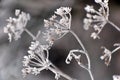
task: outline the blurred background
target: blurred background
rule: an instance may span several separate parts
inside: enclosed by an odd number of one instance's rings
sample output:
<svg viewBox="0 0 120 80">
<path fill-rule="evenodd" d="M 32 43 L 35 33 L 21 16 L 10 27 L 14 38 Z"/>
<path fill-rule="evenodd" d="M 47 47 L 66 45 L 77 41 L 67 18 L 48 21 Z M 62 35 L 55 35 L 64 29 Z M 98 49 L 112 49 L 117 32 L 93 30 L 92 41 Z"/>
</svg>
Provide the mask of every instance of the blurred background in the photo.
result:
<svg viewBox="0 0 120 80">
<path fill-rule="evenodd" d="M 100 6 L 96 4 L 95 5 L 94 0 L 0 0 L 0 80 L 55 80 L 54 78 L 54 74 L 51 72 L 46 70 L 42 71 L 40 75 L 34 76 L 36 75 L 29 75 L 25 78 L 22 77 L 21 69 L 23 68 L 22 65 L 23 56 L 28 54 L 27 53 L 28 47 L 30 46 L 30 42 L 32 41 L 31 37 L 30 37 L 25 33 L 22 34 L 22 38 L 16 41 L 9 43 L 7 34 L 3 33 L 3 27 L 7 25 L 6 19 L 10 17 L 10 16 L 14 16 L 14 13 L 15 9 L 19 9 L 25 12 L 26 12 L 30 13 L 31 17 L 31 19 L 27 26 L 28 30 L 30 30 L 34 35 L 40 28 L 42 31 L 43 25 L 43 20 L 48 18 L 53 14 L 55 10 L 61 6 L 72 7 L 72 29 L 79 37 L 82 41 L 89 53 L 91 61 L 92 67 L 92 72 L 95 79 L 96 80 L 112 80 L 112 75 L 117 74 L 115 75 L 120 75 L 120 50 L 113 54 L 112 59 L 110 66 L 107 67 L 104 63 L 104 61 L 100 60 L 100 56 L 102 55 L 103 51 L 100 46 L 105 46 L 109 49 L 112 50 L 114 49 L 113 44 L 116 43 L 120 43 L 120 33 L 110 25 L 108 23 L 100 35 L 101 39 L 99 40 L 93 40 L 90 36 L 90 35 L 93 30 L 91 29 L 87 31 L 86 32 L 83 28 L 83 18 L 85 17 L 85 13 L 84 8 L 87 4 L 92 5 L 98 7 Z M 60 69 L 64 72 L 72 77 L 76 78 L 79 80 L 90 80 L 90 78 L 88 72 L 77 65 L 77 63 L 73 60 L 70 65 L 65 64 L 65 60 L 69 52 L 70 51 L 68 50 L 81 48 L 71 34 L 68 34 L 61 39 L 55 42 L 53 46 L 50 51 L 50 60 Z M 110 0 L 109 4 L 110 10 L 110 20 L 120 27 L 120 4 L 119 0 Z M 59 79 L 61 80 L 65 80 L 67 79 L 61 78 Z"/>
</svg>

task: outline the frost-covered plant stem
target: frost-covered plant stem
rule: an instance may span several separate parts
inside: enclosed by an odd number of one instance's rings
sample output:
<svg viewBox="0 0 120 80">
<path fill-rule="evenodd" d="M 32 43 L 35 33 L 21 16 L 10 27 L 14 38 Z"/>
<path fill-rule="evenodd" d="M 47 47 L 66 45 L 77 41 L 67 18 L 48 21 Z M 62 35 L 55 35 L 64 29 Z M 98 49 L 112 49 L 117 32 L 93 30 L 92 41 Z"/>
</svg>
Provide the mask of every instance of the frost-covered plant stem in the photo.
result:
<svg viewBox="0 0 120 80">
<path fill-rule="evenodd" d="M 36 40 L 36 38 L 29 30 L 25 28 L 24 30 L 28 35 L 32 37 L 33 40 Z"/>
<path fill-rule="evenodd" d="M 56 73 L 56 72 L 61 76 L 69 80 L 77 80 L 72 78 L 71 77 L 64 73 L 60 70 L 51 62 L 49 60 L 49 54 L 48 49 L 47 51 L 47 58 L 45 58 L 49 61 L 48 62 L 50 62 L 49 64 L 52 65 L 47 67 L 47 68 L 54 73 Z M 25 28 L 26 29 L 24 29 L 27 34 L 31 37 L 32 37 L 33 40 L 37 40 L 37 37 L 32 34 L 29 30 Z M 38 35 L 37 34 L 37 36 L 38 36 Z"/>
<path fill-rule="evenodd" d="M 57 70 L 57 73 L 59 73 L 62 77 L 66 78 L 67 80 L 77 80 L 70 77 L 70 76 L 64 73 L 55 66 L 54 64 L 51 64 L 52 65 L 52 67 L 48 67 L 49 70 L 52 71 L 53 73 L 56 73 L 56 70 Z M 53 67 L 53 68 L 52 68 Z"/>
<path fill-rule="evenodd" d="M 119 50 L 120 48 L 120 46 L 116 48 L 112 51 L 112 54 Z"/>
<path fill-rule="evenodd" d="M 84 51 L 85 53 L 84 53 L 87 59 L 88 62 L 88 67 L 85 67 L 85 65 L 83 65 L 81 66 L 81 64 L 79 64 L 81 67 L 84 68 L 85 70 L 87 70 L 91 78 L 91 80 L 94 80 L 93 76 L 91 71 L 91 63 L 90 63 L 90 58 L 86 49 L 85 48 L 79 37 L 71 29 L 70 32 L 75 38 L 78 42 Z M 83 66 L 83 67 L 82 66 Z"/>
<path fill-rule="evenodd" d="M 62 7 L 56 10 L 58 11 L 54 13 L 56 13 L 62 17 L 63 18 L 59 21 L 55 19 L 50 20 L 52 19 L 49 20 L 50 23 L 58 24 L 56 25 L 61 27 L 63 28 L 59 28 L 64 32 L 66 32 L 61 36 L 57 39 L 57 40 L 61 38 L 65 35 L 69 33 L 71 33 L 75 38 L 78 42 L 79 44 L 82 48 L 82 50 L 80 50 L 81 52 L 79 53 L 84 53 L 87 59 L 88 63 L 86 64 L 89 66 L 79 64 L 80 62 L 77 60 L 79 60 L 81 55 L 77 55 L 73 53 L 75 52 L 79 52 L 80 51 L 78 50 L 74 50 L 76 49 L 70 50 L 70 51 L 67 58 L 66 59 L 66 63 L 69 64 L 73 56 L 75 58 L 78 63 L 78 64 L 78 65 L 87 70 L 90 75 L 91 79 L 92 80 L 94 80 L 91 70 L 91 68 L 90 59 L 87 51 L 79 38 L 74 32 L 75 31 L 72 31 L 71 27 L 71 23 L 72 17 L 70 12 L 68 12 L 67 11 L 69 11 L 70 9 L 70 8 L 66 8 L 65 10 L 65 11 L 64 11 L 63 11 L 63 9 L 62 8 L 64 7 Z M 68 18 L 67 15 L 61 15 L 65 12 L 66 11 L 67 13 L 68 13 Z M 62 19 L 64 22 L 65 23 L 61 23 Z M 47 23 L 48 25 L 48 21 L 45 20 L 46 23 L 47 21 L 46 25 Z M 61 11 L 62 11 L 64 12 L 62 12 L 60 13 L 59 13 Z M 66 9 L 67 9 L 69 10 L 67 10 Z M 64 17 L 65 16 L 67 17 Z"/>
<path fill-rule="evenodd" d="M 120 28 L 119 27 L 109 20 L 107 22 L 110 24 L 116 29 L 120 32 Z"/>
</svg>

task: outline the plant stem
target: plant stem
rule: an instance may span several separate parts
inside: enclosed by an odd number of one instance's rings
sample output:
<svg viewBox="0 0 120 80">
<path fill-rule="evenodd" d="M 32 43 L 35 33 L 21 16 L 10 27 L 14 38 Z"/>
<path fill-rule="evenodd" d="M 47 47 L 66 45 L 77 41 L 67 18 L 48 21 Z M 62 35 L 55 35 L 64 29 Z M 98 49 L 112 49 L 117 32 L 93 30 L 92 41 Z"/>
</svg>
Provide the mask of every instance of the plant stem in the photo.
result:
<svg viewBox="0 0 120 80">
<path fill-rule="evenodd" d="M 91 78 L 91 80 L 95 80 L 94 79 L 93 75 L 90 69 L 88 71 Z"/>
<path fill-rule="evenodd" d="M 36 38 L 29 30 L 25 28 L 26 29 L 24 29 L 27 34 L 31 36 L 33 40 L 36 40 Z"/>
<path fill-rule="evenodd" d="M 75 38 L 78 42 L 84 51 L 87 52 L 85 54 L 88 60 L 88 67 L 90 70 L 91 66 L 90 68 L 91 63 L 90 65 L 90 59 L 88 54 L 87 53 L 88 53 L 84 46 L 82 42 L 76 34 L 71 30 L 70 31 L 70 32 Z"/>
<path fill-rule="evenodd" d="M 69 80 L 76 80 L 76 79 L 71 78 L 71 77 L 61 71 L 61 70 L 58 69 L 55 65 L 51 63 L 51 65 L 52 67 L 48 67 L 49 70 L 52 71 L 53 73 L 59 73 L 60 75 L 61 76 Z M 53 68 L 52 67 L 53 67 Z"/>
<path fill-rule="evenodd" d="M 119 48 L 120 50 L 120 46 L 116 48 L 112 51 L 112 54 L 118 50 Z"/>
<path fill-rule="evenodd" d="M 84 51 L 87 58 L 88 64 L 88 68 L 86 70 L 88 71 L 91 78 L 91 80 L 94 80 L 91 70 L 91 67 L 90 58 L 87 51 L 84 46 L 82 42 L 76 34 L 71 30 L 70 31 L 70 32 L 75 38 L 78 42 Z"/>
<path fill-rule="evenodd" d="M 109 20 L 107 22 L 110 24 L 116 29 L 120 32 L 120 28 L 119 27 Z"/>
</svg>

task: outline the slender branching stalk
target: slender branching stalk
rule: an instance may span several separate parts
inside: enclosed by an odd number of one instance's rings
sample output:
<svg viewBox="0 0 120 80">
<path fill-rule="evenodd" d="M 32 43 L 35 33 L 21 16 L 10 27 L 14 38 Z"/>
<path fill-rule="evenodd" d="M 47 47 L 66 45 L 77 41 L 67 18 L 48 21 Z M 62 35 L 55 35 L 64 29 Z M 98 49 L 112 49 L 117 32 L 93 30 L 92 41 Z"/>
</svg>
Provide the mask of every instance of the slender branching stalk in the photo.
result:
<svg viewBox="0 0 120 80">
<path fill-rule="evenodd" d="M 87 59 L 88 63 L 88 67 L 85 67 L 85 65 L 83 65 L 83 68 L 87 70 L 88 71 L 91 78 L 91 80 L 94 80 L 91 70 L 91 65 L 90 58 L 87 51 L 84 46 L 79 37 L 71 30 L 70 31 L 70 32 L 75 38 L 78 42 L 79 44 L 82 48 Z M 82 65 L 80 64 L 79 64 L 80 66 Z"/>
<path fill-rule="evenodd" d="M 120 28 L 119 27 L 109 20 L 107 22 L 110 24 L 116 29 L 120 32 Z"/>
<path fill-rule="evenodd" d="M 36 38 L 29 30 L 25 28 L 24 30 L 28 35 L 32 37 L 33 40 L 36 40 Z"/>
</svg>

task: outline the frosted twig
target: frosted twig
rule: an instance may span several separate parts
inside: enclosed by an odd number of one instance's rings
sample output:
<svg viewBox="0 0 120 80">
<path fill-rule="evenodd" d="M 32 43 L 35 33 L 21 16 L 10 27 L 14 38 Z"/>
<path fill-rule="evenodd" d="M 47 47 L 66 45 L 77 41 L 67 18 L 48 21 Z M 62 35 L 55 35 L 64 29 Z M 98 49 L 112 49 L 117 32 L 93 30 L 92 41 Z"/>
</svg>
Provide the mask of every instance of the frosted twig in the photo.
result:
<svg viewBox="0 0 120 80">
<path fill-rule="evenodd" d="M 120 28 L 119 27 L 109 20 L 107 22 L 110 24 L 116 29 L 120 32 Z"/>
<path fill-rule="evenodd" d="M 118 46 L 116 48 L 111 51 L 104 47 L 102 47 L 104 50 L 104 56 L 103 54 L 100 58 L 103 60 L 105 60 L 105 64 L 108 66 L 109 66 L 112 56 L 112 54 L 119 50 L 120 48 L 120 44 L 114 44 L 114 46 Z"/>
<path fill-rule="evenodd" d="M 24 29 L 27 34 L 28 32 L 28 35 L 32 37 L 33 40 L 36 40 L 36 38 L 29 30 L 25 28 L 26 29 Z"/>
<path fill-rule="evenodd" d="M 87 68 L 82 65 L 84 69 L 85 69 L 89 72 L 91 79 L 92 80 L 94 80 L 91 70 L 91 66 L 90 59 L 88 53 L 83 44 L 77 35 L 71 30 L 70 31 L 70 32 L 75 38 L 78 42 L 82 48 L 84 52 L 84 53 L 86 56 L 88 63 L 88 68 Z M 77 52 L 81 52 L 79 51 L 77 51 Z M 80 64 L 80 66 L 81 66 L 81 65 Z M 75 52 L 76 52 L 76 51 L 75 51 Z"/>
</svg>

